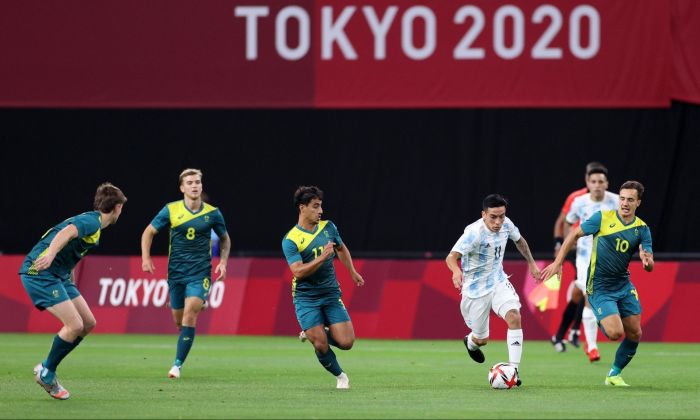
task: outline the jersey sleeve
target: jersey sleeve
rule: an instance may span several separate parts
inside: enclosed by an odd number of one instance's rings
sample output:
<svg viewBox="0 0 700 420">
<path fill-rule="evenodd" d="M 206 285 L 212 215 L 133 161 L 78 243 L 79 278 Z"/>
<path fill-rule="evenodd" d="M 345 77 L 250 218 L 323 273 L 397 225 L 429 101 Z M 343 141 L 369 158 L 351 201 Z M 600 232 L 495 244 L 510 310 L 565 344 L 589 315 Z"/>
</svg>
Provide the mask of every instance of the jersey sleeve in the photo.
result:
<svg viewBox="0 0 700 420">
<path fill-rule="evenodd" d="M 595 213 L 588 219 L 581 224 L 580 227 L 583 231 L 585 235 L 591 235 L 599 232 L 602 220 L 602 212 L 599 211 Z"/>
<path fill-rule="evenodd" d="M 101 228 L 99 217 L 97 217 L 93 214 L 86 213 L 77 216 L 72 219 L 71 224 L 77 227 L 78 233 L 78 237 L 83 237 L 87 236 L 92 235 L 96 232 Z"/>
<path fill-rule="evenodd" d="M 337 248 L 343 244 L 343 243 L 342 239 L 336 226 L 333 222 L 329 221 L 328 220 L 328 225 L 327 225 L 330 231 L 331 236 L 331 240 L 335 243 Z"/>
<path fill-rule="evenodd" d="M 168 208 L 166 204 L 159 212 L 151 222 L 150 224 L 158 231 L 170 224 L 170 216 Z"/>
<path fill-rule="evenodd" d="M 212 228 L 215 233 L 219 237 L 221 237 L 227 233 L 225 222 L 221 211 L 218 209 L 213 212 L 213 223 Z"/>
<path fill-rule="evenodd" d="M 509 219 L 507 219 L 506 226 L 508 230 L 507 230 L 509 234 L 509 239 L 515 242 L 519 241 L 521 239 L 522 235 L 521 235 L 519 230 L 515 224 Z"/>
<path fill-rule="evenodd" d="M 566 222 L 573 225 L 574 224 L 579 221 L 580 221 L 580 218 L 578 214 L 579 209 L 582 202 L 581 200 L 574 200 L 572 204 L 569 206 L 569 210 L 566 214 Z"/>
<path fill-rule="evenodd" d="M 294 242 L 290 240 L 285 238 L 282 242 L 282 249 L 288 264 L 288 266 L 298 261 L 302 261 L 302 258 L 300 254 L 299 250 L 297 246 Z"/>
<path fill-rule="evenodd" d="M 650 230 L 648 226 L 644 226 L 640 231 L 640 235 L 642 248 L 646 251 L 650 253 L 653 253 L 652 244 L 652 240 Z"/>
<path fill-rule="evenodd" d="M 467 229 L 461 236 L 458 240 L 453 247 L 451 251 L 460 253 L 462 255 L 466 255 L 473 250 L 478 239 L 478 235 L 473 231 Z"/>
</svg>

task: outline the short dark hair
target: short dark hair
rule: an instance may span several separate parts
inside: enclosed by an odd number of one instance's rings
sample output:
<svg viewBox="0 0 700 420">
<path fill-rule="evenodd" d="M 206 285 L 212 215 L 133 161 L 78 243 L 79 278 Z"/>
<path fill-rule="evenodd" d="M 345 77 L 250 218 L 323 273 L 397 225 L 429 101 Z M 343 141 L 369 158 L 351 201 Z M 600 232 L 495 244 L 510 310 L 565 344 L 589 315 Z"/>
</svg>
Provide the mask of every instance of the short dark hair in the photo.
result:
<svg viewBox="0 0 700 420">
<path fill-rule="evenodd" d="M 589 162 L 586 166 L 586 174 L 587 176 L 593 173 L 602 173 L 606 175 L 607 178 L 608 172 L 608 171 L 606 167 L 600 162 L 596 161 L 591 161 L 593 162 Z M 601 169 L 604 172 L 600 172 Z"/>
<path fill-rule="evenodd" d="M 108 182 L 98 185 L 94 199 L 94 210 L 97 210 L 103 213 L 109 213 L 114 209 L 117 204 L 124 204 L 127 200 L 127 198 L 119 188 Z"/>
<path fill-rule="evenodd" d="M 590 169 L 587 173 L 587 176 L 590 176 L 594 174 L 601 174 L 605 175 L 606 179 L 608 178 L 608 172 L 606 168 L 602 166 L 598 167 L 594 167 Z"/>
<path fill-rule="evenodd" d="M 503 207 L 507 207 L 508 203 L 506 198 L 499 194 L 491 194 L 486 196 L 482 202 L 482 208 L 485 212 L 489 208 Z"/>
<path fill-rule="evenodd" d="M 323 200 L 323 191 L 319 188 L 315 186 L 301 186 L 297 188 L 294 194 L 294 204 L 297 209 L 301 205 L 308 205 L 311 200 L 316 199 Z"/>
<path fill-rule="evenodd" d="M 637 195 L 638 195 L 637 199 L 641 200 L 642 197 L 645 190 L 644 186 L 639 182 L 637 181 L 631 180 L 625 182 L 621 185 L 620 190 L 625 189 L 634 189 L 637 191 Z"/>
</svg>

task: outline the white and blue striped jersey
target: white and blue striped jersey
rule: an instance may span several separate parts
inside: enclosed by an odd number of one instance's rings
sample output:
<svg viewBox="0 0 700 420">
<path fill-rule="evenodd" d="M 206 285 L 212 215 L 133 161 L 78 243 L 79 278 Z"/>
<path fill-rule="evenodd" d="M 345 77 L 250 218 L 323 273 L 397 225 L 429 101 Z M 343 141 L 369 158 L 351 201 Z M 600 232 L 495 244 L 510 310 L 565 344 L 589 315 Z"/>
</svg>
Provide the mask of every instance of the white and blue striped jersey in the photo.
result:
<svg viewBox="0 0 700 420">
<path fill-rule="evenodd" d="M 569 212 L 566 216 L 566 221 L 571 224 L 578 222 L 582 223 L 589 219 L 594 214 L 600 211 L 613 210 L 617 209 L 619 204 L 619 195 L 608 191 L 606 191 L 602 200 L 598 202 L 592 200 L 590 192 L 575 198 L 572 204 Z M 585 259 L 585 263 L 587 266 L 592 252 L 593 240 L 593 236 L 590 235 L 579 238 L 576 244 L 576 248 L 577 258 Z"/>
<path fill-rule="evenodd" d="M 462 269 L 463 275 L 462 294 L 472 298 L 478 298 L 486 295 L 494 290 L 495 286 L 508 278 L 503 269 L 503 256 L 508 239 L 518 242 L 521 237 L 519 230 L 510 219 L 506 217 L 500 231 L 492 232 L 488 228 L 482 218 L 464 228 L 464 232 L 451 250 L 462 255 Z"/>
</svg>

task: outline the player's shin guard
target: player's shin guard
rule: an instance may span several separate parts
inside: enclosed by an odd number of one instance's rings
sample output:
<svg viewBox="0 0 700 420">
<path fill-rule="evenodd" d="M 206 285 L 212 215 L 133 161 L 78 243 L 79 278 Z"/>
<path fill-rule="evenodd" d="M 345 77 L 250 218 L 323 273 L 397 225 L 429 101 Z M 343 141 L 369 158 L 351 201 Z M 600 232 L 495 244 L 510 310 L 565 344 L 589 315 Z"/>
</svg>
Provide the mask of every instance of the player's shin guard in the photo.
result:
<svg viewBox="0 0 700 420">
<path fill-rule="evenodd" d="M 182 326 L 179 337 L 177 345 L 176 358 L 175 365 L 179 367 L 184 363 L 191 348 L 195 337 L 195 327 Z"/>
<path fill-rule="evenodd" d="M 80 337 L 73 342 L 64 341 L 58 334 L 54 338 L 52 346 L 46 360 L 42 364 L 45 369 L 42 371 L 41 378 L 47 383 L 51 383 L 55 375 L 55 372 L 58 366 L 65 357 L 78 345 L 82 338 Z"/>
<path fill-rule="evenodd" d="M 586 306 L 583 310 L 582 321 L 584 328 L 585 336 L 586 334 L 587 347 L 589 351 L 593 349 L 597 348 L 597 337 L 598 327 L 595 315 L 590 307 Z"/>
<path fill-rule="evenodd" d="M 618 371 L 617 374 L 624 369 L 631 360 L 636 353 L 639 342 L 635 342 L 625 337 L 620 344 L 616 352 L 615 360 L 612 369 Z"/>
<path fill-rule="evenodd" d="M 338 362 L 334 353 L 330 347 L 328 347 L 328 351 L 323 354 L 317 351 L 316 350 L 316 355 L 319 361 L 324 368 L 335 376 L 342 374 L 342 370 Z"/>
<path fill-rule="evenodd" d="M 515 365 L 516 369 L 518 367 L 521 360 L 522 353 L 523 339 L 523 329 L 508 329 L 507 335 L 507 339 L 509 359 L 509 363 Z"/>
</svg>

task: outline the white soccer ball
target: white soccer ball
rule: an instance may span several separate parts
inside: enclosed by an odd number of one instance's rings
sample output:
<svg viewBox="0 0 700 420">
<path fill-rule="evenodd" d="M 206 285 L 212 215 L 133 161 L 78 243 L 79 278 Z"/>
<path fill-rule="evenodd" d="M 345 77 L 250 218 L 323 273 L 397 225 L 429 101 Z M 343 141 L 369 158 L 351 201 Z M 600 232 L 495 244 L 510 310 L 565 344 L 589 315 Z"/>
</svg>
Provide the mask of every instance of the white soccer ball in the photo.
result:
<svg viewBox="0 0 700 420">
<path fill-rule="evenodd" d="M 510 389 L 516 386 L 518 379 L 517 371 L 515 366 L 509 363 L 500 362 L 496 364 L 489 370 L 488 379 L 490 384 L 493 389 Z"/>
</svg>

